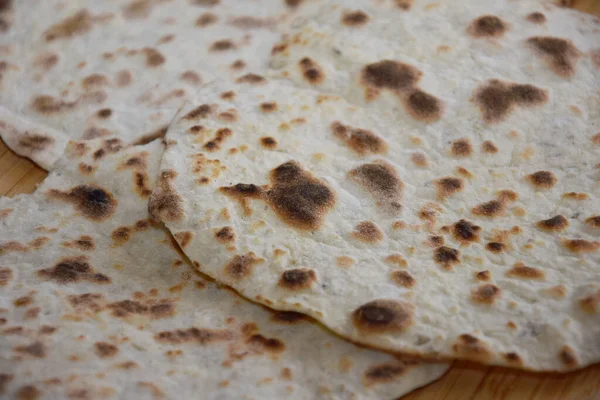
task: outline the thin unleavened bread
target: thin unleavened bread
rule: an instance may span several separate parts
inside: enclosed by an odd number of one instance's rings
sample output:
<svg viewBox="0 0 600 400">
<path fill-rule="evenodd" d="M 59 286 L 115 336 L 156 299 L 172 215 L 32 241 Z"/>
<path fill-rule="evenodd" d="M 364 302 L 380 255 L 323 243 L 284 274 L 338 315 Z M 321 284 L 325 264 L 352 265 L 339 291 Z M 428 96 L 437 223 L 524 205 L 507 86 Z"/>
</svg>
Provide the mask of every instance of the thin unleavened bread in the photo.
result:
<svg viewBox="0 0 600 400">
<path fill-rule="evenodd" d="M 199 269 L 248 297 L 275 309 L 300 311 L 309 314 L 343 336 L 385 350 L 468 359 L 532 370 L 572 370 L 600 360 L 600 201 L 599 170 L 592 164 L 599 145 L 590 141 L 563 167 L 556 166 L 563 154 L 546 158 L 539 154 L 546 142 L 558 139 L 544 130 L 518 128 L 519 122 L 534 120 L 542 126 L 562 125 L 565 146 L 587 134 L 561 102 L 560 93 L 547 86 L 547 103 L 506 120 L 516 131 L 491 129 L 474 133 L 481 122 L 477 106 L 468 102 L 447 106 L 449 115 L 460 111 L 474 126 L 455 132 L 449 119 L 418 131 L 393 112 L 355 105 L 337 96 L 294 87 L 288 82 L 266 81 L 256 85 L 215 82 L 202 89 L 197 103 L 184 108 L 166 135 L 167 148 L 161 163 L 161 181 L 149 200 L 149 211 L 166 224 Z M 218 116 L 222 110 L 231 110 L 236 117 L 224 123 Z"/>
<path fill-rule="evenodd" d="M 275 70 L 271 75 L 292 80 L 296 85 L 343 96 L 349 101 L 379 112 L 390 112 L 402 122 L 402 131 L 428 137 L 445 145 L 463 137 L 485 141 L 490 134 L 499 136 L 497 141 L 485 146 L 492 153 L 498 148 L 494 161 L 500 156 L 503 163 L 509 163 L 512 156 L 563 167 L 579 164 L 579 150 L 599 142 L 600 101 L 598 95 L 600 88 L 600 18 L 559 7 L 548 1 L 464 1 L 430 4 L 424 1 L 384 1 L 377 4 L 363 0 L 345 1 L 330 1 L 313 17 L 287 35 L 287 39 L 275 46 L 271 63 Z M 516 140 L 523 145 L 535 134 L 539 147 L 522 152 L 513 152 Z"/>
<path fill-rule="evenodd" d="M 8 0 L 0 4 L 0 79 L 0 135 L 15 152 L 31 159 L 46 169 L 50 169 L 69 139 L 117 138 L 124 144 L 142 144 L 164 135 L 166 126 L 179 108 L 200 85 L 218 77 L 251 79 L 265 69 L 271 47 L 280 38 L 279 27 L 308 5 L 293 7 L 283 0 L 235 1 L 158 0 L 72 1 L 47 0 L 32 7 L 31 2 Z"/>
<path fill-rule="evenodd" d="M 439 377 L 447 368 L 447 364 L 429 364 L 407 360 L 355 346 L 333 335 L 297 313 L 277 313 L 249 303 L 233 293 L 195 274 L 192 267 L 174 247 L 167 230 L 148 216 L 145 195 L 154 185 L 163 148 L 160 141 L 110 152 L 101 163 L 95 163 L 93 154 L 107 145 L 100 139 L 69 144 L 68 154 L 33 195 L 0 199 L 0 396 L 10 398 L 165 399 L 269 399 L 292 398 L 367 399 L 396 398 Z M 78 163 L 93 165 L 92 171 L 79 169 Z"/>
</svg>

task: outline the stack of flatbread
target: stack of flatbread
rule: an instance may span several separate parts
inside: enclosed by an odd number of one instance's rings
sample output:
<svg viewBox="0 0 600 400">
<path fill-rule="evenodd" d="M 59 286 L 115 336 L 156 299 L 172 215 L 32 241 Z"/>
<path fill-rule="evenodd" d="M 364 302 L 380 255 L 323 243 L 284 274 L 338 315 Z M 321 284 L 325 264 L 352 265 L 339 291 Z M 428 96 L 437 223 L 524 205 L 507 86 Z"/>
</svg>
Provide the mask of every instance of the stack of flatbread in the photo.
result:
<svg viewBox="0 0 600 400">
<path fill-rule="evenodd" d="M 600 19 L 541 0 L 432 2 L 415 0 L 142 0 L 17 2 L 0 0 L 0 135 L 10 148 L 52 172 L 34 194 L 0 199 L 0 395 L 20 399 L 39 398 L 394 399 L 442 376 L 452 358 L 537 371 L 569 371 L 600 361 Z"/>
</svg>

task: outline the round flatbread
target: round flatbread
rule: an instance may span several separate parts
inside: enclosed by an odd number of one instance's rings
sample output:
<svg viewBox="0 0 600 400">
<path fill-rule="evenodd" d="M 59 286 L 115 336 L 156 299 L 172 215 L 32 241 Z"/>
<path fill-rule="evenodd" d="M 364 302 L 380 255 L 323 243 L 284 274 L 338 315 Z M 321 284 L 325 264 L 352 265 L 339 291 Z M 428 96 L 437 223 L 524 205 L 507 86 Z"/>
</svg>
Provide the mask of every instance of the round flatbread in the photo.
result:
<svg viewBox="0 0 600 400">
<path fill-rule="evenodd" d="M 161 163 L 162 183 L 150 198 L 149 210 L 177 236 L 186 238 L 178 243 L 200 270 L 231 286 L 248 298 L 278 309 L 308 313 L 344 337 L 385 350 L 468 359 L 532 370 L 572 370 L 600 360 L 600 268 L 599 189 L 597 127 L 599 110 L 593 108 L 599 85 L 590 59 L 582 57 L 568 82 L 550 72 L 534 79 L 524 76 L 527 67 L 505 70 L 491 62 L 485 67 L 422 74 L 439 82 L 430 88 L 425 80 L 418 86 L 439 97 L 444 111 L 436 121 L 418 121 L 402 111 L 401 92 L 398 99 L 383 90 L 378 101 L 390 100 L 387 107 L 348 101 L 339 96 L 266 79 L 253 84 L 216 82 L 200 91 L 198 102 L 183 109 L 166 135 L 167 149 Z M 485 107 L 468 96 L 488 98 L 487 89 L 501 98 L 536 100 L 536 104 L 514 105 L 501 122 L 485 122 Z M 505 51 L 511 66 L 522 62 L 498 44 L 486 44 L 499 53 Z M 465 79 L 451 87 L 446 79 L 459 74 Z M 528 61 L 543 69 L 533 52 Z"/>
<path fill-rule="evenodd" d="M 189 399 L 201 397 L 209 399 L 275 399 L 287 397 L 302 399 L 393 399 L 439 377 L 447 368 L 447 364 L 428 364 L 361 348 L 334 336 L 301 314 L 276 312 L 249 303 L 235 294 L 195 273 L 164 227 L 149 217 L 145 200 L 155 184 L 163 147 L 159 140 L 147 145 L 111 150 L 100 164 L 92 154 L 107 147 L 102 139 L 70 143 L 64 158 L 34 194 L 0 199 L 0 395 L 7 398 L 165 399 Z"/>
<path fill-rule="evenodd" d="M 41 2 L 33 7 L 28 1 L 1 1 L 0 11 L 0 70 L 0 136 L 16 153 L 30 158 L 44 168 L 51 169 L 69 139 L 118 138 L 123 144 L 142 144 L 163 136 L 166 128 L 177 110 L 197 88 L 216 77 L 235 78 L 265 69 L 271 48 L 280 37 L 279 29 L 308 5 L 291 6 L 284 0 L 220 1 L 173 0 L 62 1 L 54 0 Z"/>
</svg>

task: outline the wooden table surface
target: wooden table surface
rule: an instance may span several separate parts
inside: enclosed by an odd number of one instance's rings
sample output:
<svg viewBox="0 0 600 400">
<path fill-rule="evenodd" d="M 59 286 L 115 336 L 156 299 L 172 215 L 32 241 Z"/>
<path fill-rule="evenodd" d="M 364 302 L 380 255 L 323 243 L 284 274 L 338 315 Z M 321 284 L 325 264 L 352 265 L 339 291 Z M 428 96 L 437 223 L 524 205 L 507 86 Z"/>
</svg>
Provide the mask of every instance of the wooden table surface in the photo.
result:
<svg viewBox="0 0 600 400">
<path fill-rule="evenodd" d="M 402 400 L 600 400 L 600 363 L 578 371 L 566 374 L 533 373 L 505 368 L 484 366 L 468 362 L 457 361 L 441 379 L 404 397 Z M 32 193 L 36 187 L 46 176 L 47 172 L 30 161 L 13 153 L 4 143 L 0 141 L 0 196 L 14 196 L 21 193 Z M 561 2 L 583 11 L 600 16 L 600 0 L 562 0 Z"/>
</svg>

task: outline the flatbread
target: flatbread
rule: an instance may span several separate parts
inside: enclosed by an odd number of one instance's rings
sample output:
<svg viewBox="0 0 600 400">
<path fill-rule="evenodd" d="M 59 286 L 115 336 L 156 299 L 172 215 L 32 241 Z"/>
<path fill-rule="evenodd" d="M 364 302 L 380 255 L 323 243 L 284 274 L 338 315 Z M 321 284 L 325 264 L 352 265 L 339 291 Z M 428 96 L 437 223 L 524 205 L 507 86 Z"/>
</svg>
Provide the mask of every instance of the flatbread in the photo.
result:
<svg viewBox="0 0 600 400">
<path fill-rule="evenodd" d="M 303 399 L 392 399 L 439 377 L 447 368 L 447 364 L 425 364 L 358 347 L 331 334 L 299 314 L 273 312 L 253 304 L 194 273 L 190 264 L 177 249 L 165 228 L 150 219 L 146 209 L 146 196 L 155 184 L 162 147 L 160 142 L 110 151 L 101 162 L 94 161 L 93 153 L 106 148 L 105 140 L 97 139 L 85 142 L 71 142 L 66 156 L 33 195 L 0 199 L 0 396 L 8 398 L 165 399 L 278 399 L 288 397 Z M 80 169 L 81 164 L 93 167 Z"/>
<path fill-rule="evenodd" d="M 597 127 L 597 80 L 591 80 L 590 59 L 581 59 L 568 86 L 556 77 L 558 89 L 550 81 L 534 82 L 548 99 L 537 107 L 515 108 L 502 124 L 485 123 L 477 105 L 466 99 L 480 84 L 463 83 L 464 88 L 455 87 L 457 102 L 450 101 L 449 88 L 440 85 L 434 93 L 444 100 L 446 112 L 436 123 L 416 123 L 393 108 L 357 105 L 338 96 L 311 89 L 299 89 L 287 82 L 266 80 L 256 85 L 215 82 L 201 90 L 197 103 L 185 107 L 166 135 L 167 148 L 161 163 L 161 182 L 149 200 L 149 212 L 164 222 L 199 269 L 251 299 L 275 309 L 299 311 L 310 315 L 346 338 L 385 350 L 465 359 L 532 370 L 573 370 L 600 360 L 600 189 L 597 162 L 598 138 L 589 134 Z M 532 81 L 470 68 L 465 74 L 522 82 L 499 87 L 517 91 Z M 224 122 L 218 115 L 223 110 L 231 110 L 236 117 Z M 576 83 L 579 76 L 589 84 Z"/>
<path fill-rule="evenodd" d="M 30 2 L 9 0 L 1 2 L 0 63 L 0 135 L 16 153 L 28 157 L 46 169 L 51 169 L 69 139 L 118 138 L 123 144 L 144 143 L 164 135 L 165 129 L 177 110 L 199 86 L 217 77 L 235 78 L 264 70 L 272 47 L 280 37 L 279 28 L 290 21 L 294 14 L 309 6 L 281 0 L 222 1 L 156 0 L 72 1 L 50 0 L 31 6 Z"/>
</svg>

